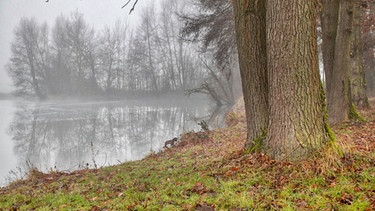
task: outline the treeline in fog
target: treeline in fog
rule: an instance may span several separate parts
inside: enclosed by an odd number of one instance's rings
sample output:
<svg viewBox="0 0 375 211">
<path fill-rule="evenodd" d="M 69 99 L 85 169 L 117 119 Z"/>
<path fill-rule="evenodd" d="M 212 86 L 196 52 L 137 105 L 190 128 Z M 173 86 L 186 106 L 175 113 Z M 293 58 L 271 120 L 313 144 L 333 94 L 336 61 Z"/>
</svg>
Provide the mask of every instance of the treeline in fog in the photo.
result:
<svg viewBox="0 0 375 211">
<path fill-rule="evenodd" d="M 8 72 L 12 79 L 18 95 L 27 96 L 34 96 L 40 99 L 71 96 L 76 97 L 109 96 L 116 97 L 132 94 L 163 92 L 169 92 L 193 90 L 205 83 L 214 75 L 216 79 L 224 78 L 227 82 L 234 80 L 222 77 L 220 68 L 215 67 L 212 57 L 208 54 L 199 53 L 194 43 L 184 41 L 179 34 L 182 24 L 178 12 L 184 10 L 184 3 L 171 0 L 165 0 L 158 13 L 152 5 L 141 10 L 140 21 L 137 26 L 130 26 L 126 21 L 120 20 L 115 24 L 98 30 L 89 25 L 85 20 L 82 14 L 75 12 L 68 16 L 60 15 L 51 26 L 37 22 L 35 18 L 22 18 L 14 31 L 14 39 L 11 46 L 11 57 L 7 67 Z M 220 84 L 222 95 L 227 98 L 226 84 Z M 217 101 L 228 101 L 219 96 Z"/>
</svg>

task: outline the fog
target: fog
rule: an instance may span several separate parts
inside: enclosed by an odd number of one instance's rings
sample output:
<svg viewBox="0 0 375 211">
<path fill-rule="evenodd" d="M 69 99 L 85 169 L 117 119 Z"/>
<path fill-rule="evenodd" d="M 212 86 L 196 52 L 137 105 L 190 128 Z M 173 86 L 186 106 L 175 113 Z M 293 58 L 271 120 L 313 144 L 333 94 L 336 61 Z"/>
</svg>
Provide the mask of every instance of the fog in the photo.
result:
<svg viewBox="0 0 375 211">
<path fill-rule="evenodd" d="M 6 72 L 4 67 L 8 62 L 10 55 L 10 43 L 12 42 L 14 29 L 17 25 L 22 17 L 34 17 L 41 23 L 45 22 L 50 26 L 52 26 L 57 16 L 61 15 L 68 16 L 73 12 L 77 11 L 82 14 L 87 22 L 91 25 L 95 26 L 95 29 L 99 29 L 107 25 L 111 26 L 118 20 L 129 20 L 129 23 L 134 23 L 138 22 L 138 16 L 143 6 L 156 1 L 150 0 L 143 0 L 139 1 L 134 12 L 129 16 L 130 5 L 123 9 L 120 8 L 128 1 L 124 0 L 71 0 L 51 0 L 47 3 L 43 0 L 2 0 L 0 3 L 0 83 L 0 92 L 8 92 L 12 91 L 11 80 Z"/>
<path fill-rule="evenodd" d="M 83 168 L 95 168 L 143 158 L 148 153 L 162 151 L 166 141 L 187 132 L 205 130 L 201 125 L 206 122 L 210 129 L 225 126 L 224 117 L 227 111 L 240 95 L 240 89 L 238 65 L 235 61 L 220 65 L 215 59 L 212 51 L 202 52 L 198 43 L 190 42 L 182 37 L 181 30 L 184 25 L 181 21 L 181 14 L 194 9 L 189 1 L 163 0 L 140 0 L 130 15 L 134 0 L 126 7 L 122 9 L 128 0 L 71 0 L 67 1 L 55 0 L 28 0 L 13 0 L 0 3 L 0 94 L 0 103 L 3 121 L 0 125 L 0 144 L 2 160 L 11 161 L 6 164 L 0 162 L 0 186 L 6 184 L 4 177 L 8 176 L 10 180 L 22 178 L 30 167 L 43 171 L 55 170 L 62 171 L 70 171 Z M 11 98 L 1 92 L 11 93 L 20 98 Z"/>
</svg>

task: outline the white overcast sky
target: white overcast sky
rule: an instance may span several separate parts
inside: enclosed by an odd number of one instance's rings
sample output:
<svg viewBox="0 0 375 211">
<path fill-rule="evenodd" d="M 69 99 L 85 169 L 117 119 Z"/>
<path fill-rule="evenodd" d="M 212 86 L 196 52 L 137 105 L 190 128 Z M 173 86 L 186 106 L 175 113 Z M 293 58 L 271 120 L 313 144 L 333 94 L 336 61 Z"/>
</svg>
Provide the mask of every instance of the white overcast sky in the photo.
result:
<svg viewBox="0 0 375 211">
<path fill-rule="evenodd" d="M 43 0 L 0 0 L 0 92 L 9 92 L 12 90 L 11 81 L 6 72 L 4 67 L 8 61 L 10 56 L 10 44 L 13 39 L 13 30 L 19 22 L 20 18 L 25 17 L 35 17 L 39 23 L 47 22 L 50 28 L 52 28 L 56 17 L 61 14 L 68 16 L 73 12 L 77 10 L 83 14 L 85 20 L 97 30 L 99 30 L 106 25 L 111 26 L 118 20 L 124 20 L 128 19 L 129 23 L 131 24 L 137 21 L 137 17 L 140 12 L 140 7 L 157 0 L 140 0 L 135 11 L 129 16 L 130 5 L 123 9 L 120 8 L 128 1 L 126 0 L 51 0 L 47 3 Z"/>
</svg>

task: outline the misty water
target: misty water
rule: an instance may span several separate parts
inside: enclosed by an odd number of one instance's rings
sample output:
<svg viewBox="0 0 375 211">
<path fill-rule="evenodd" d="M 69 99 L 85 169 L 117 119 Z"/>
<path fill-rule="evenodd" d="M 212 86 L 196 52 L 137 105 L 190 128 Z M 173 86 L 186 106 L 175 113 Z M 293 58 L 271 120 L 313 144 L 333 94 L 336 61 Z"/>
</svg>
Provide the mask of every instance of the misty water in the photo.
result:
<svg viewBox="0 0 375 211">
<path fill-rule="evenodd" d="M 165 141 L 174 137 L 179 137 L 183 132 L 197 131 L 201 129 L 197 123 L 204 119 L 209 122 L 215 127 L 222 125 L 222 120 L 225 110 L 216 108 L 204 100 L 194 101 L 188 98 L 175 102 L 171 100 L 143 101 L 137 101 L 85 102 L 41 103 L 4 100 L 0 100 L 0 155 L 0 186 L 6 185 L 10 180 L 22 178 L 31 167 L 45 172 L 52 171 L 71 171 L 84 168 L 99 168 L 105 166 L 118 164 L 126 161 L 142 159 L 151 152 L 157 152 L 163 149 Z"/>
</svg>

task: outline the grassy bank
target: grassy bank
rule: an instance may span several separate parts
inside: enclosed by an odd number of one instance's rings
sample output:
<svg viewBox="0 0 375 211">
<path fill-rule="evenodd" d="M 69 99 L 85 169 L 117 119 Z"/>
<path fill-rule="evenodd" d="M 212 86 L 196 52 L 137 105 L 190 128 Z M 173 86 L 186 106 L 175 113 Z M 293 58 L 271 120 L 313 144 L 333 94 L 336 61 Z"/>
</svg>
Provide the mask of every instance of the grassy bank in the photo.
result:
<svg viewBox="0 0 375 211">
<path fill-rule="evenodd" d="M 341 159 L 327 149 L 322 157 L 313 157 L 306 161 L 298 163 L 279 162 L 270 159 L 262 154 L 243 154 L 242 149 L 246 136 L 246 128 L 243 107 L 240 103 L 228 117 L 229 128 L 206 132 L 185 134 L 177 146 L 158 154 L 153 154 L 140 161 L 129 162 L 115 166 L 92 170 L 82 170 L 70 173 L 52 172 L 44 174 L 35 170 L 31 172 L 26 180 L 17 181 L 0 190 L 0 209 L 11 210 L 375 210 L 375 110 L 360 111 L 367 121 L 363 123 L 347 123 L 334 128 L 338 142 L 342 148 L 345 156 Z"/>
</svg>

